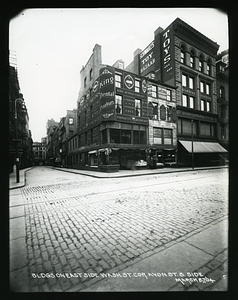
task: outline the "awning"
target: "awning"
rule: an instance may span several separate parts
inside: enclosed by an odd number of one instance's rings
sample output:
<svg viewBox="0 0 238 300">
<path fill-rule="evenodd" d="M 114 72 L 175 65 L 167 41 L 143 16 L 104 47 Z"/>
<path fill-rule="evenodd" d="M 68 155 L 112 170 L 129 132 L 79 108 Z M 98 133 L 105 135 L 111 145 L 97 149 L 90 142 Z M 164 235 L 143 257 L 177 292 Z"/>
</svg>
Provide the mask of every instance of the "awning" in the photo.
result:
<svg viewBox="0 0 238 300">
<path fill-rule="evenodd" d="M 224 148 L 218 143 L 214 142 L 202 142 L 194 141 L 193 144 L 193 152 L 196 153 L 222 153 L 229 152 Z M 192 141 L 186 141 L 178 140 L 189 153 L 192 153 Z"/>
<path fill-rule="evenodd" d="M 93 151 L 89 151 L 88 154 L 93 154 L 97 152 L 97 150 L 91 150 Z"/>
</svg>

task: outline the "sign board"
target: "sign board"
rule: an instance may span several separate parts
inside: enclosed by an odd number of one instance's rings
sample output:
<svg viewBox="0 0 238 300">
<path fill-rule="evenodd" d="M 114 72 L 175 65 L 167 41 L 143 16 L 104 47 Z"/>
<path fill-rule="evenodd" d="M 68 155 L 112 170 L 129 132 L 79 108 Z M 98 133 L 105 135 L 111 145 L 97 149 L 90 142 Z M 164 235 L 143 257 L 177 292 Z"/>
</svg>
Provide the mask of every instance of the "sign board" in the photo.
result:
<svg viewBox="0 0 238 300">
<path fill-rule="evenodd" d="M 99 85 L 100 105 L 100 109 L 101 119 L 104 120 L 111 120 L 115 118 L 115 83 L 114 85 L 115 79 L 114 68 L 108 66 L 101 69 L 99 75 Z"/>
<path fill-rule="evenodd" d="M 155 58 L 154 51 L 154 41 L 153 41 L 140 53 L 139 57 L 140 65 L 140 74 L 143 75 L 147 74 L 153 69 L 154 69 Z"/>
<path fill-rule="evenodd" d="M 161 65 L 163 82 L 168 84 L 173 85 L 175 84 L 174 80 L 175 74 L 174 76 L 175 72 L 174 59 L 175 61 L 174 54 L 175 50 L 174 49 L 174 39 L 173 28 L 171 24 L 169 27 L 162 32 L 161 37 L 161 42 L 162 52 L 161 50 L 162 57 L 162 61 Z"/>
</svg>

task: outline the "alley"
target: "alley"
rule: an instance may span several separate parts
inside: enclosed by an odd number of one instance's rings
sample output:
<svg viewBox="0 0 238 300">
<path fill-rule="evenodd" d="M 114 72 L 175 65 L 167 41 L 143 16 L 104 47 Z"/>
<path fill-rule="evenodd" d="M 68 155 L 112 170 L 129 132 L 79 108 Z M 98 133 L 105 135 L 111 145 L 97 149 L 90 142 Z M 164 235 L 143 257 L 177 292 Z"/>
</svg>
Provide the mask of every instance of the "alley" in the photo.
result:
<svg viewBox="0 0 238 300">
<path fill-rule="evenodd" d="M 27 183 L 20 191 L 23 200 L 26 234 L 27 259 L 29 291 L 33 292 L 52 291 L 80 291 L 91 286 L 92 280 L 97 274 L 121 270 L 135 263 L 174 242 L 193 232 L 201 229 L 205 226 L 228 215 L 228 171 L 224 169 L 165 174 L 124 178 L 101 179 L 59 171 L 45 167 L 37 167 L 27 172 Z M 64 277 L 65 274 L 91 274 L 91 276 L 76 276 Z"/>
</svg>

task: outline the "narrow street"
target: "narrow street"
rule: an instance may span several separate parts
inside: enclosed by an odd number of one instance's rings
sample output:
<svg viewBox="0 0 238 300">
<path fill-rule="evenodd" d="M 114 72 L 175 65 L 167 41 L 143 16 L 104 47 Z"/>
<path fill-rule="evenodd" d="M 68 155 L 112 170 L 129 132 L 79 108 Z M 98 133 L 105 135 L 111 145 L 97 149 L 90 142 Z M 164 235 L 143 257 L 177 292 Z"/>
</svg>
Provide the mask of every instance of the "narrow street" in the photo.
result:
<svg viewBox="0 0 238 300">
<path fill-rule="evenodd" d="M 24 211 L 26 235 L 28 284 L 29 292 L 66 291 L 82 291 L 90 286 L 99 279 L 99 274 L 117 272 L 140 261 L 172 243 L 175 243 L 186 236 L 198 231 L 215 221 L 222 220 L 228 215 L 228 169 L 223 169 L 198 171 L 123 178 L 111 178 L 102 179 L 64 172 L 46 167 L 36 167 L 27 172 L 26 186 L 20 189 L 20 193 L 25 203 L 14 205 L 24 207 Z M 88 274 L 81 277 L 72 274 Z M 195 272 L 192 268 L 187 272 Z M 66 273 L 71 275 L 65 277 Z"/>
</svg>

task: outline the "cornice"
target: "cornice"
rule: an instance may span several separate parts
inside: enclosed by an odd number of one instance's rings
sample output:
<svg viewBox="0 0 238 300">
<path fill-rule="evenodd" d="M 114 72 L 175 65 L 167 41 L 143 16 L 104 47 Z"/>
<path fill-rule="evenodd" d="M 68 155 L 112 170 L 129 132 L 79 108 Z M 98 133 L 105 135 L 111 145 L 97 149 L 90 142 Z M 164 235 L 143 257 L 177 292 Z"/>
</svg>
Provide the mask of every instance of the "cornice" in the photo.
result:
<svg viewBox="0 0 238 300">
<path fill-rule="evenodd" d="M 174 27 L 174 31 L 177 36 L 191 44 L 196 45 L 197 48 L 211 55 L 212 56 L 216 56 L 219 46 L 218 44 L 207 37 L 189 25 L 180 19 L 178 18 L 172 23 Z"/>
</svg>

